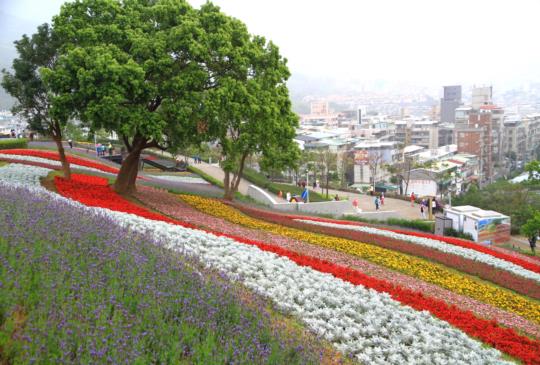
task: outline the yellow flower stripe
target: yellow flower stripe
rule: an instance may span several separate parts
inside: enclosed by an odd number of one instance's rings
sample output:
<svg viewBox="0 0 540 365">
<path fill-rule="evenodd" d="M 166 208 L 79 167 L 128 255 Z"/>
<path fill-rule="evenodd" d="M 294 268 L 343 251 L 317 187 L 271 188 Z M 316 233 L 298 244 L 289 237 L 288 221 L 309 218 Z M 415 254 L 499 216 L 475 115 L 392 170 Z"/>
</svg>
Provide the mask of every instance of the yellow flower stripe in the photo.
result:
<svg viewBox="0 0 540 365">
<path fill-rule="evenodd" d="M 193 207 L 206 213 L 246 227 L 266 231 L 357 256 L 380 265 L 440 286 L 455 292 L 515 313 L 540 324 L 540 306 L 537 301 L 496 286 L 460 274 L 441 265 L 433 263 L 423 259 L 361 242 L 314 233 L 291 228 L 249 217 L 235 209 L 216 200 L 195 196 L 180 195 L 181 199 Z"/>
</svg>

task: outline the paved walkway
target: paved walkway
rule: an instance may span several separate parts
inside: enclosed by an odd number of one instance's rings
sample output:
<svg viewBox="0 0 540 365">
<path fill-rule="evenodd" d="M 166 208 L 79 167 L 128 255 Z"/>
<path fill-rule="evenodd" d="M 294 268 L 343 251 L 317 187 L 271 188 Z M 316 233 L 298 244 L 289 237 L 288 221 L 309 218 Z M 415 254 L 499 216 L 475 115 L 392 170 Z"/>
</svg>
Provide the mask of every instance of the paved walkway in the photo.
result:
<svg viewBox="0 0 540 365">
<path fill-rule="evenodd" d="M 379 212 L 393 212 L 396 216 L 407 219 L 421 219 L 420 208 L 419 204 L 415 203 L 413 208 L 409 202 L 398 199 L 386 198 L 384 204 L 380 207 Z M 363 212 L 370 213 L 374 213 L 373 218 L 376 218 L 374 198 L 369 195 L 364 194 L 352 193 L 329 189 L 329 196 L 333 197 L 337 194 L 342 199 L 347 198 L 351 200 L 357 198 L 359 202 L 359 207 Z M 216 165 L 203 162 L 196 165 L 191 157 L 186 161 L 205 173 L 223 182 L 224 174 L 222 169 Z M 173 188 L 184 189 L 191 192 L 194 188 L 193 184 L 181 183 L 172 183 L 164 184 L 162 180 L 155 180 L 155 182 Z M 66 144 L 66 152 L 72 152 L 76 151 L 79 155 L 84 155 L 94 159 L 98 158 L 93 150 L 88 151 L 84 148 L 74 148 L 71 151 Z M 242 178 L 238 191 L 244 195 L 247 195 L 248 187 L 252 184 L 248 181 Z M 52 142 L 31 142 L 30 146 L 54 147 L 56 145 Z M 215 194 L 222 194 L 222 190 L 213 186 L 209 186 L 204 192 Z M 155 151 L 167 158 L 172 158 L 173 156 L 167 152 Z M 119 166 L 107 160 L 99 159 L 102 163 L 117 167 Z M 141 172 L 139 174 L 151 179 L 151 175 Z M 275 195 L 268 192 L 277 201 L 281 200 Z M 318 188 L 315 190 L 320 193 L 322 189 Z M 322 193 L 326 195 L 326 188 Z"/>
<path fill-rule="evenodd" d="M 379 212 L 394 212 L 396 216 L 406 219 L 421 219 L 420 205 L 415 202 L 412 208 L 410 202 L 398 199 L 384 197 L 384 205 L 380 205 Z M 375 197 L 365 194 L 345 192 L 332 189 L 328 189 L 329 197 L 332 198 L 337 194 L 340 199 L 350 199 L 348 200 L 358 199 L 359 207 L 363 212 L 370 213 L 374 213 L 373 219 L 374 217 L 376 220 L 376 210 L 374 202 Z M 321 189 L 319 188 L 315 189 L 315 191 L 326 197 L 326 190 L 325 188 L 321 194 Z M 426 216 L 427 218 L 427 211 Z"/>
<path fill-rule="evenodd" d="M 196 163 L 193 159 L 186 156 L 186 159 L 189 164 L 216 179 L 222 181 L 224 180 L 224 171 L 216 164 L 209 164 L 204 161 L 200 163 Z M 238 190 L 241 194 L 246 195 L 248 191 L 249 185 L 252 185 L 252 183 L 242 178 L 239 185 Z M 168 158 L 172 158 L 173 156 L 167 152 L 159 151 L 158 153 Z M 265 191 L 277 201 L 281 200 L 274 194 L 266 190 Z"/>
</svg>

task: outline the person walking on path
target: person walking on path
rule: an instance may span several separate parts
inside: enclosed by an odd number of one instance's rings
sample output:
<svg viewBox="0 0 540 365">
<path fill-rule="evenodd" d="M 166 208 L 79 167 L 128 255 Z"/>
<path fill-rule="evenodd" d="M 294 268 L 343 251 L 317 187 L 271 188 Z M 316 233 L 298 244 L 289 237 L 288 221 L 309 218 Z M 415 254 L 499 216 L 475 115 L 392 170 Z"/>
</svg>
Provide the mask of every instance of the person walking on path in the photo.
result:
<svg viewBox="0 0 540 365">
<path fill-rule="evenodd" d="M 411 203 L 411 207 L 414 207 L 415 197 L 414 192 L 412 192 L 410 198 Z"/>
<path fill-rule="evenodd" d="M 422 219 L 426 219 L 425 212 L 425 208 L 423 204 L 420 205 L 420 210 L 422 218 Z"/>
<path fill-rule="evenodd" d="M 354 208 L 357 213 L 358 211 L 358 209 L 359 203 L 357 198 L 354 198 L 352 202 L 353 208 Z"/>
<path fill-rule="evenodd" d="M 68 139 L 68 144 L 71 150 L 73 147 L 73 143 L 72 139 Z"/>
<path fill-rule="evenodd" d="M 108 145 L 108 150 L 109 156 L 112 156 L 113 154 L 113 149 L 114 149 L 112 144 L 110 141 Z"/>
<path fill-rule="evenodd" d="M 374 202 L 376 210 L 377 212 L 379 209 L 379 205 L 380 203 L 379 198 L 380 197 L 376 196 Z"/>
<path fill-rule="evenodd" d="M 287 202 L 290 202 L 291 200 L 291 193 L 289 192 L 286 193 L 286 198 Z"/>
<path fill-rule="evenodd" d="M 381 196 L 380 199 L 381 205 L 384 205 L 384 192 L 381 192 Z"/>
</svg>

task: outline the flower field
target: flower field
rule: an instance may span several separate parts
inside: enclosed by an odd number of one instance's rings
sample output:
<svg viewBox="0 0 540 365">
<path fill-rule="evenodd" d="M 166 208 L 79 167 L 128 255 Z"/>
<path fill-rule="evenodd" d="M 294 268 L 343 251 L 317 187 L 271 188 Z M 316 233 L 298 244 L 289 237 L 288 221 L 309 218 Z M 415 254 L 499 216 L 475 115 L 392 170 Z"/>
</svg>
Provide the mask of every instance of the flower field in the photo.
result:
<svg viewBox="0 0 540 365">
<path fill-rule="evenodd" d="M 540 315 L 539 296 L 540 266 L 532 261 L 500 251 L 479 249 L 462 241 L 449 242 L 437 236 L 422 236 L 326 220 L 284 215 L 243 206 L 232 207 L 217 200 L 189 195 L 174 195 L 156 188 L 140 187 L 131 201 L 115 193 L 103 177 L 74 174 L 71 180 L 54 177 L 55 192 L 47 191 L 39 182 L 51 171 L 42 160 L 20 159 L 40 166 L 12 164 L 0 167 L 0 261 L 0 320 L 0 356 L 8 356 L 14 362 L 29 362 L 31 358 L 46 362 L 81 363 L 121 362 L 134 363 L 335 363 L 352 361 L 367 364 L 498 364 L 509 363 L 540 364 Z M 30 153 L 27 157 L 50 159 Z"/>
</svg>

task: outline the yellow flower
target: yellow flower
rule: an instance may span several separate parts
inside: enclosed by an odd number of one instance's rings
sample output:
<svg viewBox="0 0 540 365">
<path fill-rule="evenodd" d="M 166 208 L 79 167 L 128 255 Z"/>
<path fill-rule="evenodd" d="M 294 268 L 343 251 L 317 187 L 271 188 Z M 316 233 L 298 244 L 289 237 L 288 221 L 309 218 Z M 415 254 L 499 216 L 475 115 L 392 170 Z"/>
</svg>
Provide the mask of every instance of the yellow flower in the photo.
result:
<svg viewBox="0 0 540 365">
<path fill-rule="evenodd" d="M 323 247 L 329 248 L 359 257 L 374 263 L 403 273 L 437 285 L 455 292 L 515 313 L 540 324 L 540 307 L 537 301 L 515 293 L 508 290 L 459 273 L 442 265 L 433 263 L 427 260 L 361 242 L 304 231 L 299 229 L 291 228 L 249 217 L 235 209 L 216 200 L 197 196 L 180 195 L 181 199 L 193 207 L 210 215 L 224 219 L 232 223 L 255 229 L 262 230 Z"/>
</svg>

